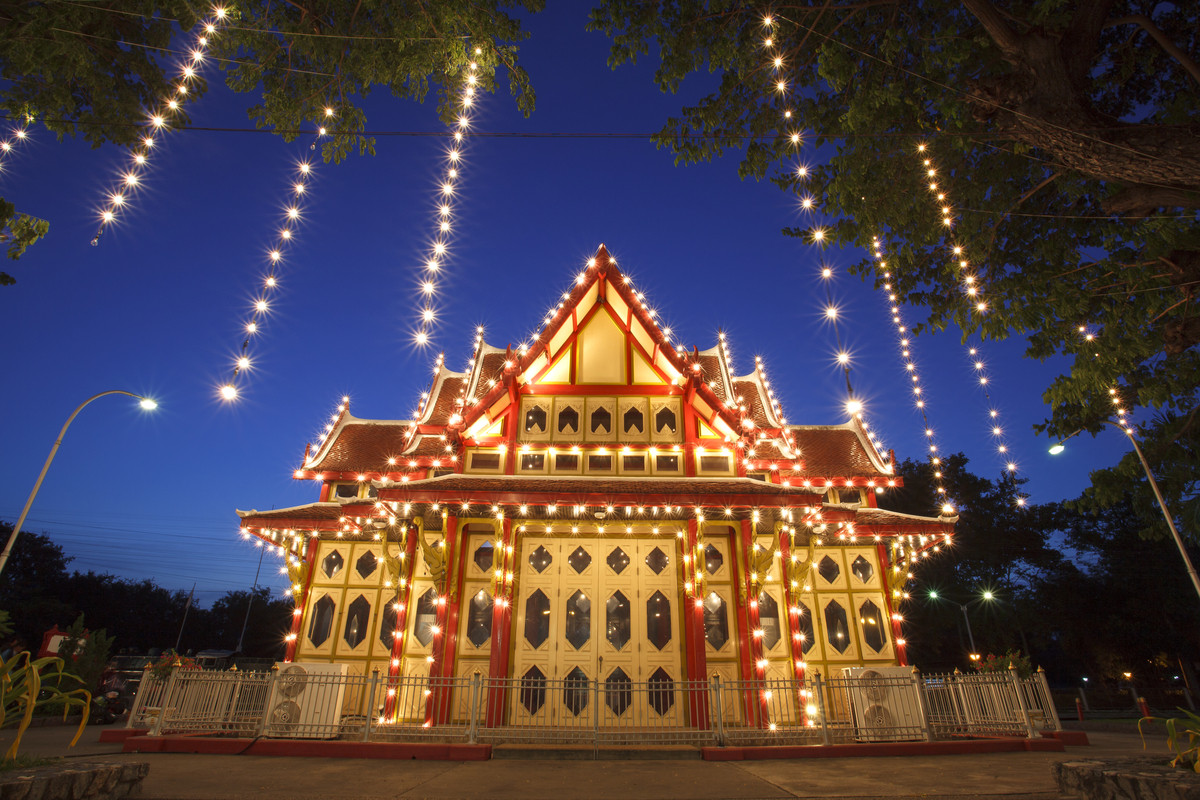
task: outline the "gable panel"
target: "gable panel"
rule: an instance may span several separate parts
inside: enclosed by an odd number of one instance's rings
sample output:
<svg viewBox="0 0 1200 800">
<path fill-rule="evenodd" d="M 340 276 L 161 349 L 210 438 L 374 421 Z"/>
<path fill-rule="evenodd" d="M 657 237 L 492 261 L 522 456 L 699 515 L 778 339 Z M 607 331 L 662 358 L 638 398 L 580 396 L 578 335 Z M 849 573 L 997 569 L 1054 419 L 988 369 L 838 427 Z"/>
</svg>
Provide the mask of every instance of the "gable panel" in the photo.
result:
<svg viewBox="0 0 1200 800">
<path fill-rule="evenodd" d="M 570 347 L 564 353 L 557 361 L 537 382 L 539 384 L 570 384 L 570 368 L 571 364 L 570 353 Z"/>
<path fill-rule="evenodd" d="M 608 313 L 600 310 L 581 331 L 576 341 L 576 384 L 626 384 L 626 352 L 625 335 Z"/>
<path fill-rule="evenodd" d="M 666 385 L 667 382 L 661 378 L 659 374 L 640 353 L 637 349 L 633 350 L 632 371 L 632 383 L 642 385 Z"/>
</svg>

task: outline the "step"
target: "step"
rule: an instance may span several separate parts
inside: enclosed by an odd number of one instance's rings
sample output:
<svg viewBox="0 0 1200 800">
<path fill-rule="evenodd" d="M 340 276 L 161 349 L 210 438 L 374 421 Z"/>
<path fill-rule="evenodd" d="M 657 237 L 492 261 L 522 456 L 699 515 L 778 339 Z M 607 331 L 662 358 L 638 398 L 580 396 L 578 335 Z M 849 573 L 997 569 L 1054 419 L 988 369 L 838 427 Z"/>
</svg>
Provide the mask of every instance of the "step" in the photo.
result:
<svg viewBox="0 0 1200 800">
<path fill-rule="evenodd" d="M 608 746 L 533 744 L 504 744 L 493 746 L 492 759 L 522 760 L 701 760 L 700 748 L 688 745 L 632 745 Z"/>
</svg>

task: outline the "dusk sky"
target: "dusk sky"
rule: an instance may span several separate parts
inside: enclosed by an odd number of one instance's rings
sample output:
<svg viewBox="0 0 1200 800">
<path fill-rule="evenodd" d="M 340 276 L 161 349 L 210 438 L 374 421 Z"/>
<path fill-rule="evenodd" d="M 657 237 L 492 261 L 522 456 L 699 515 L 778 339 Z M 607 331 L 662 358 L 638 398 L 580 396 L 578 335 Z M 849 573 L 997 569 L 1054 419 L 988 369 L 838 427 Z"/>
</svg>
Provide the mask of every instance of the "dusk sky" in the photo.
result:
<svg viewBox="0 0 1200 800">
<path fill-rule="evenodd" d="M 233 95 L 211 69 L 209 93 L 190 107 L 194 125 L 245 132 L 174 131 L 162 137 L 143 185 L 119 220 L 93 248 L 100 204 L 128 157 L 115 146 L 94 150 L 37 128 L 3 163 L 0 195 L 51 223 L 49 237 L 3 268 L 19 281 L 0 290 L 5 389 L 0 405 L 0 519 L 14 522 L 59 429 L 74 407 L 94 393 L 117 388 L 155 397 L 160 408 L 145 413 L 129 397 L 105 397 L 90 406 L 74 421 L 24 528 L 50 534 L 74 559 L 73 566 L 190 590 L 204 603 L 252 583 L 260 550 L 239 538 L 236 509 L 286 507 L 316 500 L 317 486 L 291 478 L 306 448 L 347 394 L 355 417 L 409 419 L 441 349 L 451 370 L 465 368 L 477 324 L 492 345 L 518 344 L 532 333 L 590 255 L 603 242 L 680 341 L 706 349 L 726 330 L 738 374 L 747 374 L 761 355 L 790 423 L 829 424 L 844 422 L 845 386 L 834 360 L 834 331 L 824 318 L 823 264 L 832 268 L 842 341 L 853 357 L 852 380 L 871 424 L 900 459 L 925 455 L 924 425 L 914 406 L 884 297 L 844 271 L 863 254 L 816 249 L 779 233 L 785 226 L 807 224 L 796 200 L 770 184 L 739 181 L 735 155 L 713 164 L 681 168 L 647 139 L 671 114 L 706 91 L 703 80 L 685 84 L 681 96 L 662 95 L 653 84 L 651 60 L 613 72 L 606 64 L 608 41 L 585 31 L 586 5 L 567 3 L 532 18 L 521 58 L 537 91 L 537 111 L 526 121 L 505 93 L 484 97 L 474 116 L 474 131 L 593 136 L 495 136 L 468 140 L 434 347 L 419 350 L 412 342 L 417 269 L 434 232 L 434 202 L 445 136 L 379 136 L 376 157 L 352 157 L 340 165 L 317 163 L 295 239 L 279 270 L 281 290 L 252 349 L 253 367 L 235 404 L 219 400 L 216 387 L 228 378 L 299 160 L 316 157 L 306 136 L 292 143 L 253 130 L 244 113 L 253 97 Z M 1116 432 L 1076 439 L 1056 458 L 1031 427 L 1048 415 L 1040 394 L 1064 364 L 1026 361 L 1021 341 L 983 344 L 992 403 L 982 395 L 958 331 L 916 339 L 913 348 L 940 450 L 967 453 L 979 475 L 1000 473 L 987 409 L 996 407 L 1033 503 L 1073 498 L 1088 484 L 1088 471 L 1114 463 L 1127 446 Z M 401 102 L 380 91 L 367 104 L 370 129 L 445 133 L 432 104 Z M 927 202 L 915 181 L 880 203 Z M 267 556 L 260 582 L 280 590 L 279 559 Z M 904 308 L 905 320 L 916 323 L 921 310 Z"/>
</svg>

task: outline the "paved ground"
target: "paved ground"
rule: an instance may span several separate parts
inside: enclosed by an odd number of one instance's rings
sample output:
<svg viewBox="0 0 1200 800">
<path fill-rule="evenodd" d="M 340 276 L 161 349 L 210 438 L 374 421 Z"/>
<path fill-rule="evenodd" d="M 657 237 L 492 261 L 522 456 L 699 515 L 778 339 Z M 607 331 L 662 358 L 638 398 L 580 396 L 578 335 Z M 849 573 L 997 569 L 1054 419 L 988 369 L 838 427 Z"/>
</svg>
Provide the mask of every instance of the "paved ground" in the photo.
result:
<svg viewBox="0 0 1200 800">
<path fill-rule="evenodd" d="M 21 747 L 24 754 L 124 761 L 147 761 L 152 767 L 143 787 L 143 800 L 281 800 L 300 797 L 316 800 L 377 800 L 396 798 L 465 798 L 485 800 L 559 800 L 563 798 L 601 798 L 621 800 L 707 800 L 711 798 L 1004 798 L 1008 800 L 1051 800 L 1058 797 L 1049 767 L 1057 761 L 1147 754 L 1137 734 L 1088 732 L 1093 745 L 1054 753 L 1008 753 L 962 756 L 815 759 L 744 762 L 665 761 L 589 761 L 497 760 L 469 763 L 178 754 L 121 754 L 121 745 L 97 742 L 101 727 L 90 727 L 74 750 L 64 749 L 74 731 L 59 727 L 29 729 Z M 1165 743 L 1155 736 L 1150 745 L 1165 753 Z"/>
</svg>

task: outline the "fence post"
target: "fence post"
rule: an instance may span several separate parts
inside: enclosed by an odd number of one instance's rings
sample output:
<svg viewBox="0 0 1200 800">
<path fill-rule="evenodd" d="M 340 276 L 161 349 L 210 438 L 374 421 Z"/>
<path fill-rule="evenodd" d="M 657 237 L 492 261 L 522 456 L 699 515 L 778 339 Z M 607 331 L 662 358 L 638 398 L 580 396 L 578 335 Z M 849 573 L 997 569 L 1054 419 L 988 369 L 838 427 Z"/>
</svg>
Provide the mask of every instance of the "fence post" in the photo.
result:
<svg viewBox="0 0 1200 800">
<path fill-rule="evenodd" d="M 600 699 L 600 684 L 598 678 L 594 678 L 592 682 L 593 686 L 593 741 L 594 747 L 598 747 L 600 735 L 600 716 L 601 712 Z"/>
<path fill-rule="evenodd" d="M 277 663 L 271 668 L 265 691 L 264 713 L 255 732 L 255 738 L 264 736 L 266 732 L 272 711 L 271 706 L 272 699 L 279 672 Z"/>
<path fill-rule="evenodd" d="M 722 689 L 720 675 L 714 674 L 711 679 L 710 684 L 710 690 L 714 699 L 712 706 L 715 717 L 715 737 L 717 746 L 725 747 L 725 739 L 723 727 L 723 704 Z"/>
<path fill-rule="evenodd" d="M 376 668 L 372 670 L 366 707 L 365 721 L 361 740 L 364 742 L 369 742 L 370 738 L 374 713 L 379 677 L 379 670 Z"/>
<path fill-rule="evenodd" d="M 914 666 L 912 670 L 911 678 L 917 698 L 923 736 L 926 741 L 934 741 L 927 699 L 925 693 L 925 685 L 918 669 Z"/>
<path fill-rule="evenodd" d="M 1015 665 L 1009 663 L 1008 672 L 1014 699 L 1017 704 L 1023 720 L 1027 735 L 1027 738 L 1032 739 L 1036 738 L 1036 734 L 1034 730 L 1031 718 L 1022 695 L 1020 681 Z"/>
<path fill-rule="evenodd" d="M 481 674 L 477 672 L 472 675 L 469 710 L 469 722 L 467 736 L 468 743 L 475 744 L 477 740 L 478 707 L 481 678 Z"/>
<path fill-rule="evenodd" d="M 168 710 L 168 704 L 170 700 L 180 667 L 177 665 L 172 667 L 160 704 L 159 713 L 148 735 L 153 736 L 160 736 Z"/>
<path fill-rule="evenodd" d="M 150 667 L 148 663 L 144 665 L 142 677 L 138 686 L 138 691 L 134 697 L 133 703 L 125 728 L 132 728 L 135 720 L 138 716 L 142 708 L 145 704 L 145 696 L 149 695 L 151 690 L 150 686 L 152 679 L 149 673 Z"/>
<path fill-rule="evenodd" d="M 821 721 L 823 744 L 828 747 L 831 744 L 826 713 L 821 676 L 818 669 L 813 676 L 814 690 L 816 695 L 818 714 Z"/>
<path fill-rule="evenodd" d="M 1055 731 L 1062 731 L 1062 725 L 1049 688 L 1044 669 L 1040 665 L 1037 670 L 1036 677 L 1041 690 L 1045 705 L 1046 713 L 1052 716 L 1053 727 Z"/>
<path fill-rule="evenodd" d="M 1082 701 L 1083 710 L 1089 712 L 1091 711 L 1088 701 L 1085 689 L 1081 686 L 1078 691 L 1080 697 Z"/>
</svg>

